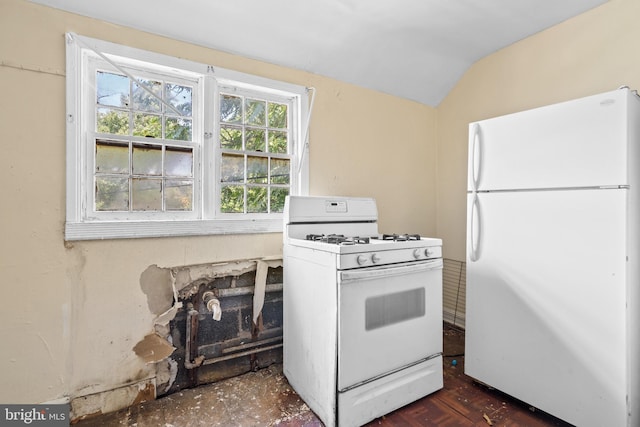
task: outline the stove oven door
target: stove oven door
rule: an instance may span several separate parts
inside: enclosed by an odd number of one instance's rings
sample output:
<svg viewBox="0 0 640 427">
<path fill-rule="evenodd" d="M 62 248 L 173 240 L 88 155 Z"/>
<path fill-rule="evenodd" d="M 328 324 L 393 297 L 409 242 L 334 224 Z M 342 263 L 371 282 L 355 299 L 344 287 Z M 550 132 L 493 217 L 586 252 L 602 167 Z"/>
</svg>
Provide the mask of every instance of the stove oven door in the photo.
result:
<svg viewBox="0 0 640 427">
<path fill-rule="evenodd" d="M 442 259 L 424 261 L 350 270 L 339 272 L 338 295 L 339 314 L 338 359 L 338 391 L 345 391 L 442 353 Z"/>
</svg>

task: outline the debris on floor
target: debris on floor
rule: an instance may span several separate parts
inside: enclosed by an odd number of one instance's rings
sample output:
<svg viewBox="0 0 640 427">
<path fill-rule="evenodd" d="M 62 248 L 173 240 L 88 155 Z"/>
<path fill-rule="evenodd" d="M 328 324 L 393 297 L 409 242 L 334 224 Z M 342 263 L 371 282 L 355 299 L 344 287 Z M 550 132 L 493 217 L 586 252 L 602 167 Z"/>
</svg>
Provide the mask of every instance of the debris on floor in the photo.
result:
<svg viewBox="0 0 640 427">
<path fill-rule="evenodd" d="M 487 414 L 483 414 L 483 417 L 486 422 L 490 427 L 491 425 L 492 427 L 493 423 Z"/>
<path fill-rule="evenodd" d="M 291 388 L 282 372 L 282 365 L 276 364 L 263 369 L 202 387 L 184 390 L 143 404 L 100 416 L 94 419 L 89 418 L 75 424 L 82 427 L 126 426 L 137 427 L 153 427 L 169 425 L 178 426 L 198 426 L 223 427 L 236 426 L 321 427 L 321 423 L 309 408 Z"/>
</svg>

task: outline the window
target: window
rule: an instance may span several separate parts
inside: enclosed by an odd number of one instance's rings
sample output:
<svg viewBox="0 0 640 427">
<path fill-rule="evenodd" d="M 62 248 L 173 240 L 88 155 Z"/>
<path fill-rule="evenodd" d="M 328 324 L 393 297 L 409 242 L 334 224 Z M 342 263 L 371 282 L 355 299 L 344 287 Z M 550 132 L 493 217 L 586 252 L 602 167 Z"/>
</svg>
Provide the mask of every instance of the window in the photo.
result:
<svg viewBox="0 0 640 427">
<path fill-rule="evenodd" d="M 105 42 L 68 33 L 67 38 L 67 216 L 65 235 L 67 240 L 269 232 L 281 232 L 284 200 L 288 194 L 307 194 L 308 181 L 303 139 L 308 119 L 308 90 L 303 87 Z"/>
<path fill-rule="evenodd" d="M 274 98 L 266 99 L 260 94 L 228 87 L 220 87 L 219 108 L 220 189 L 220 212 L 233 214 L 242 213 L 277 213 L 283 210 L 285 197 L 289 194 L 290 184 L 291 156 L 288 149 L 290 136 L 288 111 L 290 107 L 286 100 Z"/>
<path fill-rule="evenodd" d="M 197 171 L 194 166 L 200 142 L 193 134 L 193 105 L 201 83 L 196 79 L 180 79 L 177 75 L 153 74 L 121 65 L 120 70 L 113 70 L 106 61 L 93 59 L 87 62 L 87 76 L 85 88 L 96 88 L 86 91 L 87 106 L 84 120 L 87 124 L 87 165 L 94 165 L 87 177 L 87 218 L 117 220 L 155 217 L 180 218 L 170 213 L 187 213 L 186 217 L 197 218 L 194 200 L 194 179 Z"/>
</svg>

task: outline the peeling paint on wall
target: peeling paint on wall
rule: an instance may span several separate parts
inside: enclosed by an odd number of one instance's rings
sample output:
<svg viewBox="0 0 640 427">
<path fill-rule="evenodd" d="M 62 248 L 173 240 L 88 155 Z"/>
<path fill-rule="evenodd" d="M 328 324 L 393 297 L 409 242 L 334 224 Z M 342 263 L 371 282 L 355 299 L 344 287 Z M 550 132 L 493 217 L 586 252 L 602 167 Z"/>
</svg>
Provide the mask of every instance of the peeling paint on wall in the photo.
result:
<svg viewBox="0 0 640 427">
<path fill-rule="evenodd" d="M 178 373 L 178 362 L 170 358 L 169 358 L 164 361 L 156 364 L 156 384 L 160 394 L 164 394 L 168 392 L 175 381 Z"/>
<path fill-rule="evenodd" d="M 71 402 L 71 412 L 70 417 L 72 423 L 89 418 L 147 401 L 154 400 L 156 396 L 156 388 L 153 379 L 149 379 L 127 385 L 119 388 L 75 398 Z"/>
<path fill-rule="evenodd" d="M 139 387 L 137 395 L 132 404 L 133 405 L 139 404 L 145 402 L 150 401 L 155 399 L 155 388 L 153 384 L 147 383 L 143 388 Z"/>
<path fill-rule="evenodd" d="M 174 296 L 172 286 L 171 270 L 166 268 L 161 268 L 156 265 L 151 265 L 140 275 L 140 285 L 143 292 L 147 297 L 147 302 L 149 309 L 152 314 L 159 315 L 167 311 L 172 306 Z"/>
<path fill-rule="evenodd" d="M 133 351 L 147 363 L 152 363 L 159 362 L 170 356 L 175 349 L 168 341 L 157 334 L 153 333 L 145 336 L 143 340 L 139 342 L 133 347 Z"/>
</svg>

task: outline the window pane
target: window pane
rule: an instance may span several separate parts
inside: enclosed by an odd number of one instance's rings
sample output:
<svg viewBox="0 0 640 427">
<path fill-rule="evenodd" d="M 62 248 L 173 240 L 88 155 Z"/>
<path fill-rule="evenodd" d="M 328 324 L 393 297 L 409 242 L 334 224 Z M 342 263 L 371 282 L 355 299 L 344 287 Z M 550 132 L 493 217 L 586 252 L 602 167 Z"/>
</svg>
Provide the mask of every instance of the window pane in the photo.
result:
<svg viewBox="0 0 640 427">
<path fill-rule="evenodd" d="M 244 182 L 244 155 L 237 155 L 223 154 L 221 161 L 221 182 Z"/>
<path fill-rule="evenodd" d="M 224 186 L 221 190 L 221 212 L 226 213 L 244 213 L 244 186 Z"/>
<path fill-rule="evenodd" d="M 134 178 L 132 182 L 132 209 L 137 211 L 158 210 L 162 210 L 162 179 Z"/>
<path fill-rule="evenodd" d="M 247 190 L 247 209 L 248 213 L 267 213 L 267 187 L 249 187 Z"/>
<path fill-rule="evenodd" d="M 162 82 L 138 78 L 137 80 L 141 83 L 135 82 L 133 83 L 132 88 L 133 108 L 139 111 L 156 112 L 160 114 L 162 105 L 160 99 L 162 96 Z M 154 96 L 142 87 L 141 84 L 142 84 L 156 96 Z"/>
<path fill-rule="evenodd" d="M 239 97 L 228 95 L 220 95 L 220 121 L 228 123 L 241 123 L 242 119 L 242 99 Z"/>
<path fill-rule="evenodd" d="M 247 129 L 246 134 L 246 150 L 251 151 L 255 151 L 266 152 L 266 143 L 265 139 L 266 135 L 266 131 L 258 129 Z"/>
<path fill-rule="evenodd" d="M 246 102 L 245 109 L 246 115 L 245 120 L 245 124 L 263 126 L 266 124 L 265 119 L 266 102 L 251 99 L 247 99 Z"/>
<path fill-rule="evenodd" d="M 180 140 L 185 141 L 192 141 L 192 120 L 190 119 L 177 118 L 171 117 L 167 117 L 165 123 L 165 129 L 166 139 Z"/>
<path fill-rule="evenodd" d="M 96 141 L 96 173 L 113 173 L 128 174 L 129 170 L 129 146 L 125 143 L 121 143 L 105 141 Z"/>
<path fill-rule="evenodd" d="M 133 175 L 162 175 L 162 148 L 158 146 L 134 144 L 132 157 L 133 161 Z"/>
<path fill-rule="evenodd" d="M 162 138 L 162 131 L 161 116 L 157 115 L 146 114 L 140 113 L 134 113 L 134 125 L 133 136 L 139 136 L 157 138 Z"/>
<path fill-rule="evenodd" d="M 279 212 L 277 213 L 283 212 L 285 200 L 286 196 L 290 193 L 288 188 L 271 188 L 271 192 L 270 209 L 271 212 Z"/>
<path fill-rule="evenodd" d="M 101 105 L 126 108 L 129 106 L 129 78 L 125 76 L 106 72 L 99 71 L 97 72 L 96 81 L 97 103 Z"/>
<path fill-rule="evenodd" d="M 167 102 L 175 108 L 184 116 L 192 116 L 192 87 L 175 84 L 168 83 L 166 85 L 166 94 Z M 171 114 L 175 114 L 175 112 L 168 109 L 167 113 Z"/>
<path fill-rule="evenodd" d="M 269 121 L 268 126 L 274 128 L 287 128 L 287 105 L 281 104 L 269 103 L 268 119 Z"/>
<path fill-rule="evenodd" d="M 165 182 L 165 209 L 169 211 L 170 210 L 188 211 L 192 210 L 193 184 L 193 180 L 177 180 L 167 179 Z"/>
<path fill-rule="evenodd" d="M 121 135 L 129 135 L 129 113 L 125 111 L 107 108 L 98 108 L 96 116 L 96 130 L 97 132 Z"/>
<path fill-rule="evenodd" d="M 287 141 L 287 132 L 283 131 L 269 131 L 269 152 L 274 153 L 287 153 L 288 146 Z"/>
<path fill-rule="evenodd" d="M 277 159 L 271 158 L 270 183 L 273 184 L 290 184 L 290 160 L 286 159 Z"/>
<path fill-rule="evenodd" d="M 220 144 L 221 148 L 231 149 L 236 150 L 242 150 L 242 129 L 240 128 L 228 126 L 221 126 L 220 133 Z"/>
<path fill-rule="evenodd" d="M 192 149 L 188 148 L 170 147 L 166 147 L 165 152 L 165 176 L 186 177 L 192 177 L 193 163 L 193 156 Z"/>
<path fill-rule="evenodd" d="M 267 175 L 268 167 L 268 158 L 248 156 L 247 159 L 247 181 L 251 183 L 267 183 L 268 173 Z"/>
<path fill-rule="evenodd" d="M 95 184 L 95 211 L 127 211 L 129 208 L 129 195 L 128 178 L 116 177 L 96 177 Z"/>
</svg>

